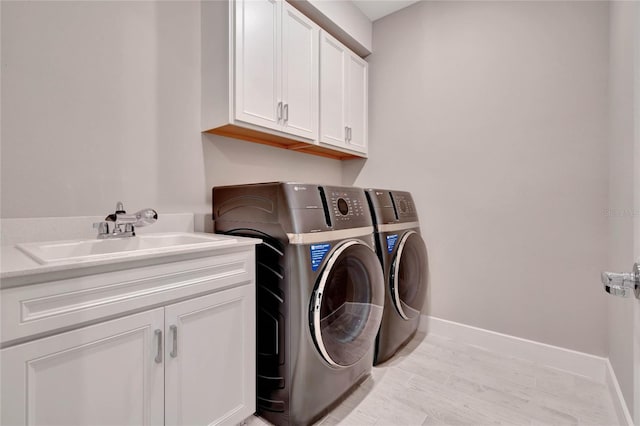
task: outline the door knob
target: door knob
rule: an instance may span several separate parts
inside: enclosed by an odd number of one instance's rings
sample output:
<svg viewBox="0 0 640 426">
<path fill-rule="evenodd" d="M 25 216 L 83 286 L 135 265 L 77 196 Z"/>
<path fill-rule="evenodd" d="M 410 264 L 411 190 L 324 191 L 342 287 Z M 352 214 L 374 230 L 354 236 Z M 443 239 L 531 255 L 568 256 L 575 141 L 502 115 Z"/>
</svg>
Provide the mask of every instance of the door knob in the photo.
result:
<svg viewBox="0 0 640 426">
<path fill-rule="evenodd" d="M 635 292 L 636 297 L 640 299 L 640 264 L 635 263 L 633 267 L 633 272 L 629 273 L 623 273 L 601 272 L 601 281 L 606 292 L 613 295 L 623 297 L 627 297 Z"/>
</svg>

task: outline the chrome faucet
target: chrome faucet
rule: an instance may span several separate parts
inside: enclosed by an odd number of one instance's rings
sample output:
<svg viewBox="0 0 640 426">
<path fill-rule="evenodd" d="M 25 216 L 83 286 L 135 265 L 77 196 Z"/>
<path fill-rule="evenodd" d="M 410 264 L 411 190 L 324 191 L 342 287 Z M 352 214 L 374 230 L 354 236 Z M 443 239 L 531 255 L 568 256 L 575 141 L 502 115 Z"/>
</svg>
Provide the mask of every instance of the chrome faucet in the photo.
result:
<svg viewBox="0 0 640 426">
<path fill-rule="evenodd" d="M 135 227 L 147 226 L 156 222 L 158 215 L 156 211 L 150 208 L 141 210 L 133 214 L 127 214 L 123 206 L 123 202 L 117 202 L 115 213 L 108 215 L 103 222 L 94 223 L 93 226 L 98 229 L 98 239 L 117 238 L 131 237 L 135 236 Z M 109 232 L 109 222 L 113 223 L 111 232 Z"/>
</svg>

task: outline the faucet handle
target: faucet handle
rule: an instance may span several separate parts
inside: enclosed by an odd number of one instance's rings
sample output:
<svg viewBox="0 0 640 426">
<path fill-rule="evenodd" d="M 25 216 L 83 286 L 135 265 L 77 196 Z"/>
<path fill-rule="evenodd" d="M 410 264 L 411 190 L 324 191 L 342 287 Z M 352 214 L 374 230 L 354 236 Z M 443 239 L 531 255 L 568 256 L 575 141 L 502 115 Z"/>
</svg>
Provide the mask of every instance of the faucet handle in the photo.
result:
<svg viewBox="0 0 640 426">
<path fill-rule="evenodd" d="M 158 218 L 157 212 L 153 209 L 147 208 L 149 209 L 144 209 L 139 211 L 134 214 L 136 218 L 135 226 L 147 226 L 152 224 L 156 222 Z"/>
<path fill-rule="evenodd" d="M 93 223 L 93 227 L 94 229 L 98 229 L 98 236 L 103 235 L 109 234 L 109 230 L 108 223 L 104 221 L 102 222 Z"/>
<path fill-rule="evenodd" d="M 117 218 L 117 215 L 123 215 L 127 213 L 124 209 L 123 204 L 120 200 L 116 204 L 116 208 L 115 213 L 110 214 L 106 216 L 104 220 L 110 222 L 116 222 Z"/>
</svg>

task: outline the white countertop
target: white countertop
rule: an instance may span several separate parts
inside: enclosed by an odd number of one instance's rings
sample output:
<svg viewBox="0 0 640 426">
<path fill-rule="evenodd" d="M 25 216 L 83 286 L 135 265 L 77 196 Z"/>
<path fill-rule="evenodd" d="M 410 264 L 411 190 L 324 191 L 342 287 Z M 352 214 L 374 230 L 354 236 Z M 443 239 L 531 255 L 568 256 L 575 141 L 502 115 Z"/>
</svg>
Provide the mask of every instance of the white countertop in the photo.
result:
<svg viewBox="0 0 640 426">
<path fill-rule="evenodd" d="M 95 268 L 107 266 L 132 268 L 136 267 L 135 263 L 155 260 L 170 261 L 174 258 L 182 257 L 207 252 L 212 252 L 255 245 L 260 243 L 259 239 L 230 236 L 215 234 L 217 240 L 215 244 L 208 245 L 202 244 L 174 248 L 157 252 L 144 251 L 140 252 L 133 251 L 127 253 L 126 257 L 111 257 L 98 259 L 72 260 L 65 260 L 43 264 L 38 262 L 15 246 L 0 246 L 0 288 L 12 286 L 12 280 L 34 275 L 49 274 L 64 272 L 73 273 L 89 274 L 88 268 Z M 198 233 L 192 233 L 196 235 L 205 235 L 212 236 L 212 234 Z"/>
</svg>

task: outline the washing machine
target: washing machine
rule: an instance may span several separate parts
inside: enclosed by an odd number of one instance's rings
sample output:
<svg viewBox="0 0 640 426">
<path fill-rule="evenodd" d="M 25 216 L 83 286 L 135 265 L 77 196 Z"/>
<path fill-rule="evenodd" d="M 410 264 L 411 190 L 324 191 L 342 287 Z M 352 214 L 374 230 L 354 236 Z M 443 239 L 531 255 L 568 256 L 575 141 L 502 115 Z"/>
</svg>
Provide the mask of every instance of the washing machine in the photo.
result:
<svg viewBox="0 0 640 426">
<path fill-rule="evenodd" d="M 213 188 L 213 211 L 216 233 L 257 237 L 264 241 L 256 247 L 257 319 L 257 413 L 275 425 L 309 425 L 323 416 L 370 373 L 374 357 L 375 341 L 382 317 L 384 302 L 384 283 L 382 269 L 376 253 L 371 214 L 363 190 L 345 187 L 276 182 Z"/>
<path fill-rule="evenodd" d="M 377 252 L 384 272 L 385 286 L 385 304 L 382 322 L 376 339 L 375 364 L 379 364 L 389 359 L 414 336 L 418 328 L 422 308 L 425 302 L 428 282 L 428 263 L 426 246 L 421 236 L 416 208 L 410 192 L 375 189 L 366 189 L 365 191 L 374 222 Z"/>
</svg>

